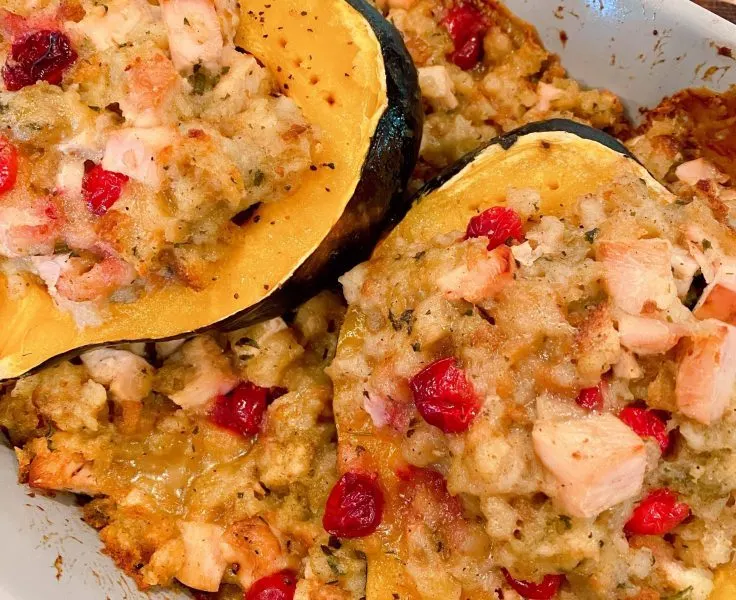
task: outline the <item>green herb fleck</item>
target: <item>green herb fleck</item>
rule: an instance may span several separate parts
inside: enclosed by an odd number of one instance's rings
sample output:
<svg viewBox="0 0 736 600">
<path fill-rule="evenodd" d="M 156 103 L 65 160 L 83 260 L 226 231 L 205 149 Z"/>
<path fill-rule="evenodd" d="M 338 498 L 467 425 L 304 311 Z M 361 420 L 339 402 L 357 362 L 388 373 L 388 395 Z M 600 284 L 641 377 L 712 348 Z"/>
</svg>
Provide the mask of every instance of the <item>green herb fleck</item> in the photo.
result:
<svg viewBox="0 0 736 600">
<path fill-rule="evenodd" d="M 416 253 L 413 258 L 416 260 L 420 260 L 426 253 L 427 252 L 423 250 Z"/>
<path fill-rule="evenodd" d="M 709 240 L 705 239 L 703 239 L 701 243 L 704 250 L 707 250 L 712 248 L 712 244 Z"/>
<path fill-rule="evenodd" d="M 400 331 L 404 325 L 406 326 L 407 334 L 411 334 L 414 322 L 413 311 L 412 309 L 407 309 L 401 313 L 401 315 L 397 317 L 389 309 L 388 317 L 395 331 Z"/>
<path fill-rule="evenodd" d="M 235 346 L 239 347 L 243 346 L 247 346 L 259 349 L 260 347 L 257 341 L 251 338 L 247 337 L 242 337 L 236 341 Z"/>
<path fill-rule="evenodd" d="M 220 75 L 212 75 L 198 64 L 193 67 L 193 73 L 186 78 L 192 88 L 192 93 L 200 96 L 207 92 L 212 90 L 216 86 L 220 79 Z"/>
<path fill-rule="evenodd" d="M 595 239 L 596 239 L 600 232 L 599 228 L 595 228 L 586 232 L 585 232 L 584 236 L 586 241 L 590 243 L 593 243 Z"/>
<path fill-rule="evenodd" d="M 666 597 L 664 600 L 691 600 L 692 598 L 693 587 L 690 586 L 682 590 L 671 596 Z"/>
<path fill-rule="evenodd" d="M 412 344 L 412 348 L 414 352 L 418 352 L 421 351 L 421 344 L 418 342 L 416 342 Z"/>
<path fill-rule="evenodd" d="M 259 169 L 256 169 L 253 175 L 253 185 L 257 187 L 261 185 L 264 181 L 265 180 L 265 176 L 264 172 Z"/>
<path fill-rule="evenodd" d="M 572 528 L 572 524 L 571 519 L 569 516 L 565 515 L 560 515 L 559 518 L 562 523 L 563 523 L 564 527 L 568 530 Z"/>
<path fill-rule="evenodd" d="M 186 18 L 185 16 L 183 21 L 185 26 L 190 26 L 190 22 L 187 17 Z"/>
</svg>

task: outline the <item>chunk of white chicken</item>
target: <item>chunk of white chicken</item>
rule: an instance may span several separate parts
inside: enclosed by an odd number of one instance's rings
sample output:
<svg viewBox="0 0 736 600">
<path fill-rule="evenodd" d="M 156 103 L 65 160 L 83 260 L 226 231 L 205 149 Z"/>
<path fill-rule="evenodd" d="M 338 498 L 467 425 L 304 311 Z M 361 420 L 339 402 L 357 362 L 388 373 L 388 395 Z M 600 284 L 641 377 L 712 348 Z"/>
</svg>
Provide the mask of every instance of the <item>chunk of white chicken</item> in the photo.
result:
<svg viewBox="0 0 736 600">
<path fill-rule="evenodd" d="M 153 368 L 145 359 L 131 352 L 124 350 L 107 348 L 103 348 L 83 353 L 81 359 L 93 380 L 109 389 L 110 393 L 114 399 L 120 402 L 140 402 L 151 392 L 153 377 Z"/>
<path fill-rule="evenodd" d="M 154 9 L 149 3 L 142 0 L 127 0 L 122 2 L 109 2 L 105 5 L 100 4 L 88 8 L 84 17 L 81 21 L 77 22 L 70 21 L 65 23 L 65 28 L 74 35 L 88 38 L 99 52 L 103 52 L 113 48 L 117 48 L 129 42 L 129 37 L 137 28 L 149 26 L 154 22 Z"/>
<path fill-rule="evenodd" d="M 157 154 L 166 147 L 174 143 L 174 132 L 166 127 L 155 127 L 151 128 L 129 128 L 117 130 L 111 133 L 107 141 L 101 166 L 106 170 L 121 173 L 144 184 L 154 187 L 158 186 L 160 182 L 160 176 L 159 167 L 156 161 Z"/>
<path fill-rule="evenodd" d="M 652 318 L 621 314 L 617 319 L 620 344 L 637 355 L 645 355 L 660 354 L 672 349 L 687 331 L 685 326 L 671 323 Z"/>
<path fill-rule="evenodd" d="M 688 292 L 692 284 L 694 278 L 700 267 L 697 261 L 685 250 L 674 246 L 673 251 L 671 264 L 679 299 L 684 299 Z"/>
<path fill-rule="evenodd" d="M 433 65 L 418 68 L 418 78 L 423 97 L 427 99 L 435 108 L 452 110 L 458 106 L 458 101 L 454 93 L 454 84 L 446 67 L 442 65 Z"/>
<path fill-rule="evenodd" d="M 198 336 L 188 341 L 176 352 L 172 355 L 158 372 L 156 380 L 156 390 L 166 395 L 174 402 L 183 408 L 193 410 L 205 410 L 216 396 L 226 394 L 238 384 L 239 379 L 233 370 L 227 357 L 213 339 L 207 336 Z"/>
<path fill-rule="evenodd" d="M 223 549 L 224 528 L 217 524 L 189 521 L 179 522 L 179 527 L 184 546 L 184 558 L 181 566 L 176 573 L 176 577 L 181 583 L 197 590 L 212 592 L 218 591 L 227 562 Z"/>
<path fill-rule="evenodd" d="M 660 239 L 645 239 L 641 240 L 616 242 L 604 241 L 598 244 L 597 257 L 603 263 L 606 287 L 616 306 L 626 312 L 635 315 L 666 309 L 677 297 L 677 291 L 671 267 L 671 246 L 668 241 Z"/>
<path fill-rule="evenodd" d="M 736 325 L 736 261 L 726 260 L 721 263 L 716 272 L 712 282 L 707 285 L 693 310 L 693 314 L 699 319 L 716 319 L 732 325 Z"/>
<path fill-rule="evenodd" d="M 513 273 L 515 269 L 515 262 L 508 246 L 502 245 L 489 252 L 483 245 L 474 244 L 468 247 L 464 262 L 441 277 L 437 281 L 438 286 L 448 300 L 455 301 L 462 299 L 472 303 L 479 303 L 494 296 L 509 283 L 513 280 Z"/>
<path fill-rule="evenodd" d="M 647 461 L 645 445 L 641 438 L 620 420 L 609 413 L 580 419 L 538 421 L 535 425 L 532 436 L 535 453 L 554 479 L 554 495 L 561 508 L 572 516 L 587 518 L 594 517 L 619 503 L 636 496 L 641 490 Z"/>
<path fill-rule="evenodd" d="M 175 66 L 180 71 L 188 71 L 198 64 L 209 70 L 214 70 L 218 68 L 223 50 L 223 37 L 219 20 L 215 5 L 211 0 L 163 0 L 162 5 L 162 13 L 168 36 L 170 53 Z"/>
<path fill-rule="evenodd" d="M 726 410 L 732 398 L 736 381 L 736 327 L 714 320 L 704 322 L 705 330 L 693 337 L 691 346 L 681 359 L 677 372 L 675 393 L 678 409 L 686 416 L 703 424 L 708 425 L 720 419 Z"/>
<path fill-rule="evenodd" d="M 726 175 L 720 171 L 710 162 L 702 158 L 698 158 L 681 164 L 676 168 L 675 173 L 676 177 L 681 181 L 691 186 L 696 186 L 699 181 L 715 181 L 720 183 L 724 183 L 729 179 Z"/>
</svg>

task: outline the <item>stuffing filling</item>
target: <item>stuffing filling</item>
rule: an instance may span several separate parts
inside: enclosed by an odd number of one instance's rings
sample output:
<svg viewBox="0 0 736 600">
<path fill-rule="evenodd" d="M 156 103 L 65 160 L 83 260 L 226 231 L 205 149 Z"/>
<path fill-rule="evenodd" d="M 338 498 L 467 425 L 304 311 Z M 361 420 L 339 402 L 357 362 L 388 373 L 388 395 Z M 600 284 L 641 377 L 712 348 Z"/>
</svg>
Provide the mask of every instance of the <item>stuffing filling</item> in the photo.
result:
<svg viewBox="0 0 736 600">
<path fill-rule="evenodd" d="M 709 598 L 715 569 L 731 561 L 736 530 L 733 496 L 736 483 L 730 476 L 736 418 L 736 321 L 732 285 L 736 235 L 706 197 L 654 196 L 640 178 L 622 175 L 572 201 L 573 210 L 563 214 L 544 214 L 519 204 L 519 190 L 511 190 L 505 207 L 481 208 L 464 232 L 449 232 L 428 243 L 393 241 L 391 248 L 341 278 L 354 329 L 329 369 L 337 388 L 336 410 L 343 443 L 341 469 L 347 473 L 372 473 L 385 494 L 386 509 L 363 545 L 370 560 L 390 548 L 412 579 L 410 596 L 424 599 L 503 598 Z M 371 441 L 357 451 L 354 437 Z"/>
</svg>

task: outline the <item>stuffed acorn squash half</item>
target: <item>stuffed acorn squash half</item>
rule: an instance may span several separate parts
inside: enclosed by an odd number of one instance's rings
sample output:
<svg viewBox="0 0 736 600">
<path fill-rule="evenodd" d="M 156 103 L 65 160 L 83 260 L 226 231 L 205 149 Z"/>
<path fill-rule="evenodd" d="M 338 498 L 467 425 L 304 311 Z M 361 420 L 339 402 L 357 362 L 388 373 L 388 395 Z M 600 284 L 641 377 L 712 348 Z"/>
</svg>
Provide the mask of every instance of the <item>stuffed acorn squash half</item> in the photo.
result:
<svg viewBox="0 0 736 600">
<path fill-rule="evenodd" d="M 3 48 L 2 126 L 7 135 L 0 138 L 0 381 L 18 377 L 49 361 L 100 344 L 173 338 L 206 328 L 236 328 L 285 312 L 315 290 L 318 285 L 356 263 L 391 216 L 404 212 L 404 188 L 417 157 L 422 117 L 416 73 L 399 33 L 363 0 L 252 1 L 248 3 L 166 0 L 159 5 L 114 0 L 105 8 L 91 4 L 80 14 L 65 12 L 63 3 L 51 3 L 43 15 L 12 15 Z M 44 46 L 54 50 L 39 63 L 32 54 Z"/>
<path fill-rule="evenodd" d="M 716 556 L 704 539 L 734 539 L 730 499 L 736 485 L 719 474 L 728 470 L 735 424 L 736 334 L 729 283 L 736 251 L 736 237 L 711 207 L 698 199 L 680 202 L 651 176 L 617 141 L 598 131 L 563 119 L 530 125 L 490 143 L 426 186 L 404 219 L 376 249 L 372 258 L 340 278 L 349 307 L 331 372 L 342 476 L 328 499 L 324 523 L 328 533 L 355 539 L 368 558 L 367 596 L 370 600 L 509 597 L 540 598 L 730 598 L 729 550 Z"/>
</svg>

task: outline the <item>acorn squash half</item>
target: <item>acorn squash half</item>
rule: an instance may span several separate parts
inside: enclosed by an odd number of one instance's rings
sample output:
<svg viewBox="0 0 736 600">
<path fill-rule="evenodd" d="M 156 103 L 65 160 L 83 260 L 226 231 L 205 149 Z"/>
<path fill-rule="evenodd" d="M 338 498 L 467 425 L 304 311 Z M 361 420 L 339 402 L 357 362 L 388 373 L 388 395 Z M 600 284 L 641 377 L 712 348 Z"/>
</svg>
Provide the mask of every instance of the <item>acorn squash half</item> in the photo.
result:
<svg viewBox="0 0 736 600">
<path fill-rule="evenodd" d="M 126 341 L 168 339 L 206 328 L 233 328 L 274 316 L 294 306 L 331 275 L 337 275 L 366 256 L 387 220 L 405 210 L 404 188 L 416 160 L 421 134 L 422 111 L 416 73 L 399 33 L 364 0 L 251 0 L 244 5 L 238 42 L 271 69 L 288 95 L 300 106 L 307 120 L 321 132 L 314 162 L 335 167 L 308 172 L 295 194 L 260 209 L 261 220 L 243 225 L 240 239 L 213 269 L 213 282 L 201 292 L 175 284 L 155 291 L 130 304 L 115 304 L 104 325 L 79 330 L 70 315 L 58 310 L 42 286 L 30 287 L 21 298 L 10 297 L 2 280 L 0 286 L 0 381 L 18 377 L 50 360 L 77 353 L 91 346 Z"/>
<path fill-rule="evenodd" d="M 464 158 L 421 190 L 406 216 L 376 248 L 373 258 L 393 257 L 401 253 L 407 242 L 423 242 L 452 231 L 464 231 L 470 218 L 493 205 L 504 204 L 508 188 L 531 188 L 541 192 L 541 213 L 563 218 L 574 210 L 574 202 L 582 195 L 596 190 L 601 182 L 624 171 L 643 179 L 654 198 L 661 197 L 663 202 L 672 202 L 673 196 L 647 172 L 617 140 L 599 131 L 568 120 L 558 119 L 531 124 L 499 138 Z M 366 315 L 354 307 L 350 307 L 340 333 L 337 353 L 331 374 L 334 386 L 334 410 L 338 431 L 340 469 L 348 472 L 351 468 L 376 470 L 387 500 L 382 523 L 375 533 L 357 541 L 368 560 L 367 600 L 391 600 L 399 596 L 404 600 L 417 600 L 421 597 L 406 566 L 406 556 L 402 555 L 405 535 L 396 510 L 400 483 L 397 472 L 406 466 L 401 447 L 402 436 L 375 427 L 363 404 L 364 398 L 360 390 L 361 374 L 346 370 L 346 365 L 358 363 L 365 357 L 364 337 L 367 325 Z M 717 575 L 711 600 L 730 598 L 736 589 L 736 570 L 722 569 Z M 488 597 L 481 591 L 463 590 L 462 599 L 477 600 Z M 371 369 L 363 360 L 363 369 Z"/>
</svg>

